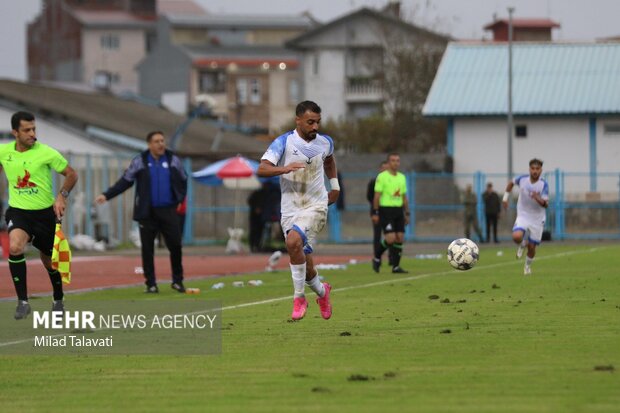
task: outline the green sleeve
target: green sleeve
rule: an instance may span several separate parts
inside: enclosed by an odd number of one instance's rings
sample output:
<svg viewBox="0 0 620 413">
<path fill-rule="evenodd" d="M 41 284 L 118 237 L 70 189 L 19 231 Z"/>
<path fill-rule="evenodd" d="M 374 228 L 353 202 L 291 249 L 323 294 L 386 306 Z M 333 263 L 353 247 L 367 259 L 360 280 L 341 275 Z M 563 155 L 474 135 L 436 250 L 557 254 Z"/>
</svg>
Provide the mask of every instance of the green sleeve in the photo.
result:
<svg viewBox="0 0 620 413">
<path fill-rule="evenodd" d="M 49 148 L 51 156 L 50 155 L 50 160 L 49 164 L 57 173 L 61 173 L 65 170 L 68 165 L 68 161 L 56 150 L 52 148 Z"/>
<path fill-rule="evenodd" d="M 402 185 L 403 187 L 402 194 L 406 194 L 407 192 L 407 181 L 405 176 L 403 173 L 402 178 Z"/>
<path fill-rule="evenodd" d="M 380 193 L 384 192 L 383 191 L 383 174 L 379 174 L 376 179 L 375 182 L 374 191 Z"/>
</svg>

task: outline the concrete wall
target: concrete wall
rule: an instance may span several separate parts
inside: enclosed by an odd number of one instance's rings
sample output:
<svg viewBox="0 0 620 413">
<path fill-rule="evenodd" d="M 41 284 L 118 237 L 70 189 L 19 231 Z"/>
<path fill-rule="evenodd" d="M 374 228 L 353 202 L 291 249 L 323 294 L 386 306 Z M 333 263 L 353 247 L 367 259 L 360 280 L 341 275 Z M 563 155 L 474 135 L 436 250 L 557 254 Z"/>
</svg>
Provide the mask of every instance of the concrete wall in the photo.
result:
<svg viewBox="0 0 620 413">
<path fill-rule="evenodd" d="M 620 133 L 605 133 L 604 129 L 606 124 L 614 125 L 616 126 L 620 125 L 620 117 L 610 117 L 597 119 L 596 134 L 597 132 L 597 140 L 596 144 L 597 148 L 597 168 L 598 172 L 620 172 Z"/>
<path fill-rule="evenodd" d="M 272 71 L 269 78 L 269 94 L 270 98 L 268 111 L 270 116 L 269 124 L 269 128 L 271 132 L 281 131 L 283 126 L 288 125 L 293 125 L 297 101 L 292 101 L 289 95 L 290 83 L 296 79 L 298 80 L 298 84 L 301 84 L 299 73 L 296 71 Z"/>
<path fill-rule="evenodd" d="M 139 77 L 139 94 L 152 99 L 160 100 L 163 93 L 172 92 L 182 92 L 189 93 L 190 89 L 191 63 L 188 57 L 183 54 L 179 49 L 169 46 L 160 43 L 159 47 L 148 55 L 141 63 L 138 69 Z"/>
<path fill-rule="evenodd" d="M 83 82 L 93 85 L 96 71 L 100 70 L 118 74 L 119 81 L 111 85 L 113 90 L 117 91 L 128 90 L 138 92 L 138 73 L 136 69 L 137 64 L 146 56 L 146 42 L 144 30 L 103 30 L 85 29 L 82 38 L 83 62 Z M 108 35 L 119 36 L 119 49 L 102 49 L 101 40 L 102 35 Z"/>
<path fill-rule="evenodd" d="M 299 100 L 314 100 L 322 109 L 323 121 L 330 119 L 338 120 L 343 118 L 346 114 L 346 106 L 344 101 L 345 83 L 345 57 L 344 50 L 336 49 L 323 49 L 312 52 L 308 52 L 304 54 L 303 64 L 304 84 L 303 88 L 304 96 Z M 315 56 L 318 56 L 318 73 L 314 73 L 314 68 L 313 68 Z"/>
<path fill-rule="evenodd" d="M 527 137 L 523 138 L 513 137 L 513 174 L 527 173 L 529 160 L 536 157 L 544 161 L 543 171 L 551 172 L 557 168 L 567 172 L 578 172 L 587 174 L 591 171 L 590 158 L 590 139 L 589 118 L 574 118 L 515 118 L 515 125 L 527 125 Z M 507 132 L 505 119 L 472 118 L 470 119 L 455 119 L 454 124 L 454 173 L 468 173 L 479 171 L 489 174 L 507 174 Z M 597 123 L 596 172 L 620 172 L 618 157 L 620 153 L 620 136 L 605 136 L 600 119 Z M 574 178 L 565 191 L 586 192 L 590 190 L 590 177 Z M 612 180 L 602 180 L 597 190 L 605 192 L 618 192 L 617 184 Z"/>
</svg>

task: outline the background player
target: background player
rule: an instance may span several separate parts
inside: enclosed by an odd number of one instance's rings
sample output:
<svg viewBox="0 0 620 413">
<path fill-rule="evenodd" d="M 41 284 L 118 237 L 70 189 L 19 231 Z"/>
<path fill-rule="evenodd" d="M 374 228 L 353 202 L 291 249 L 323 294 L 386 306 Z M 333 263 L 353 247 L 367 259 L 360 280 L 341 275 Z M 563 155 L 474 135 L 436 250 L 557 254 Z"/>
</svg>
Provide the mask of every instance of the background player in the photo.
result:
<svg viewBox="0 0 620 413">
<path fill-rule="evenodd" d="M 525 275 L 532 274 L 531 265 L 535 257 L 537 245 L 541 242 L 546 216 L 545 210 L 548 206 L 548 185 L 546 181 L 540 177 L 542 170 L 543 162 L 535 158 L 529 162 L 529 175 L 522 175 L 517 177 L 508 183 L 503 198 L 503 206 L 507 210 L 510 193 L 515 184 L 519 187 L 519 195 L 517 205 L 517 215 L 512 234 L 513 241 L 519 245 L 516 255 L 517 259 L 520 259 L 526 246 L 527 246 L 527 255 L 524 270 Z M 526 233 L 530 234 L 526 237 Z"/>
</svg>

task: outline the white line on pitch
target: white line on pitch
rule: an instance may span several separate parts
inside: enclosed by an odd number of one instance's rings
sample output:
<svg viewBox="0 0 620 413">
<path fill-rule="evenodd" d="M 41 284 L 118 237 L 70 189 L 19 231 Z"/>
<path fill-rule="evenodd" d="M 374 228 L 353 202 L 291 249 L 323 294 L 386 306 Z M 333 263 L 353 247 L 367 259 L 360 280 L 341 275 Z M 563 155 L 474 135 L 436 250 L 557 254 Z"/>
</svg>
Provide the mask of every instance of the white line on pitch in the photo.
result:
<svg viewBox="0 0 620 413">
<path fill-rule="evenodd" d="M 338 292 L 350 290 L 374 287 L 383 285 L 415 280 L 435 276 L 454 274 L 456 270 L 446 271 L 416 275 L 403 278 L 397 278 L 375 282 L 354 286 L 344 287 L 332 290 Z M 259 305 L 272 303 L 291 299 L 290 295 L 287 296 L 240 304 L 230 306 L 222 307 L 222 311 L 242 308 Z M 569 251 L 541 257 L 537 258 L 537 261 L 556 258 L 569 255 L 593 252 L 601 248 L 592 248 L 590 249 Z M 475 267 L 469 271 L 484 270 L 492 268 L 502 267 L 521 263 L 518 261 L 512 261 Z M 33 341 L 35 338 L 26 339 L 0 343 L 0 347 L 4 347 L 12 345 L 27 343 Z M 190 312 L 180 315 L 191 315 L 205 313 L 214 310 L 204 310 L 202 311 Z M 61 333 L 50 337 L 60 337 L 71 333 Z M 101 328 L 99 331 L 105 330 Z"/>
</svg>

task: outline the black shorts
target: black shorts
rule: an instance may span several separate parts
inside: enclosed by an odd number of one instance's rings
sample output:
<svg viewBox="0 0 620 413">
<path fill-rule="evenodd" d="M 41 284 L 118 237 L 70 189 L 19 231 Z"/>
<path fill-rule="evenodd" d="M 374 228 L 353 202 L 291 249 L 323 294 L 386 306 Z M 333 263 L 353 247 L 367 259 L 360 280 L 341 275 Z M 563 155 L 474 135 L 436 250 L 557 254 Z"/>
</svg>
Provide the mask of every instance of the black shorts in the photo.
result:
<svg viewBox="0 0 620 413">
<path fill-rule="evenodd" d="M 26 210 L 10 207 L 6 210 L 5 218 L 8 232 L 18 228 L 26 232 L 30 236 L 29 241 L 33 243 L 31 244 L 46 255 L 51 256 L 52 254 L 55 231 L 56 217 L 52 207 L 41 210 Z"/>
<path fill-rule="evenodd" d="M 405 218 L 404 214 L 403 207 L 380 207 L 379 210 L 380 225 L 384 233 L 397 232 L 404 233 L 405 229 Z"/>
</svg>

